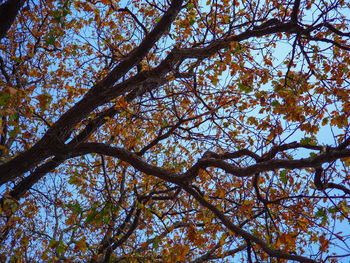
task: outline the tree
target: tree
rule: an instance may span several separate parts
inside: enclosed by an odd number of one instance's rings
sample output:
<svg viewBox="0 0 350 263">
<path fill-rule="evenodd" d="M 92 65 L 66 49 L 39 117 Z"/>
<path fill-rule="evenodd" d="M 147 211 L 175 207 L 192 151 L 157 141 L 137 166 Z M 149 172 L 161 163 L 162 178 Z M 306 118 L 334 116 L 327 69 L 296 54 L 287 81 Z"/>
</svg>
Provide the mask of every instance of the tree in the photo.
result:
<svg viewBox="0 0 350 263">
<path fill-rule="evenodd" d="M 125 1 L 109 0 L 8 1 L 0 5 L 1 20 L 0 92 L 1 220 L 1 261 L 25 262 L 203 262 L 217 259 L 280 262 L 336 262 L 350 255 L 347 230 L 339 231 L 339 224 L 349 224 L 350 172 L 350 142 L 348 118 L 350 114 L 349 67 L 350 61 L 349 4 L 342 0 L 322 1 L 281 0 L 277 1 L 177 0 Z"/>
</svg>

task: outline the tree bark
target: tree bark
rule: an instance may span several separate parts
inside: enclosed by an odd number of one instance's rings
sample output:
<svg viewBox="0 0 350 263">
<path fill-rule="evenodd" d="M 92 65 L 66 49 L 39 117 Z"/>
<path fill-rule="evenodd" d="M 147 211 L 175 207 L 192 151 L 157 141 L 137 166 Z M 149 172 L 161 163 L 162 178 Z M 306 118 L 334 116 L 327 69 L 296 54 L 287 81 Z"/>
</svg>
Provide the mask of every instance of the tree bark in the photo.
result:
<svg viewBox="0 0 350 263">
<path fill-rule="evenodd" d="M 25 2 L 25 0 L 8 0 L 0 6 L 0 39 L 4 38 L 11 26 L 14 22 L 16 17 L 17 16 L 20 9 L 21 9 Z"/>
</svg>

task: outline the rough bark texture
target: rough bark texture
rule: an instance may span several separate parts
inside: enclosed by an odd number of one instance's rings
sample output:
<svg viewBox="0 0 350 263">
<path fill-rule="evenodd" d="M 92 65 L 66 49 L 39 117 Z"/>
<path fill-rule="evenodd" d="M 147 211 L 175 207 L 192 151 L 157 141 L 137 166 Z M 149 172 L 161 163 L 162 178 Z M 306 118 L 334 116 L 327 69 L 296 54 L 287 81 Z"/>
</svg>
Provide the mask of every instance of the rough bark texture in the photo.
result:
<svg viewBox="0 0 350 263">
<path fill-rule="evenodd" d="M 9 0 L 0 5 L 0 39 L 4 38 L 5 37 L 7 32 L 10 28 L 14 21 L 18 13 L 24 4 L 26 0 Z"/>
</svg>

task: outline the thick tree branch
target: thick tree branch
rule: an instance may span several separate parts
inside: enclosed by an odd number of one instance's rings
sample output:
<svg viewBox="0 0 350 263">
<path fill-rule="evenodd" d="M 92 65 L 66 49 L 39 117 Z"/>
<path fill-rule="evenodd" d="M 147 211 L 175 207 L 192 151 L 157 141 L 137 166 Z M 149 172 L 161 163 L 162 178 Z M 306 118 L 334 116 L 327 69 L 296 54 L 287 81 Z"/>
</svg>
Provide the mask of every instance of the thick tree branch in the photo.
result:
<svg viewBox="0 0 350 263">
<path fill-rule="evenodd" d="M 98 143 L 82 143 L 71 152 L 71 156 L 78 156 L 87 154 L 93 152 L 116 157 L 130 164 L 138 170 L 150 175 L 154 175 L 159 178 L 169 182 L 178 183 L 181 181 L 178 175 L 166 169 L 159 167 L 150 165 L 146 162 L 140 157 L 136 154 L 128 150 L 120 148 L 108 146 L 104 144 Z"/>
<path fill-rule="evenodd" d="M 193 263 L 198 263 L 207 262 L 208 260 L 221 259 L 235 254 L 246 249 L 247 245 L 245 244 L 238 246 L 237 248 L 226 251 L 226 252 L 219 256 L 215 255 L 215 251 L 222 246 L 219 244 L 218 244 L 208 251 L 208 252 L 192 261 L 190 262 Z"/>
<path fill-rule="evenodd" d="M 201 159 L 183 174 L 177 174 L 163 168 L 155 166 L 149 164 L 140 157 L 140 153 L 133 153 L 128 150 L 111 146 L 101 143 L 82 143 L 74 148 L 70 147 L 66 147 L 65 151 L 62 151 L 60 156 L 53 159 L 37 169 L 14 188 L 12 192 L 14 198 L 18 199 L 36 182 L 46 173 L 55 168 L 65 160 L 71 158 L 92 153 L 96 153 L 116 157 L 128 163 L 140 171 L 147 174 L 152 175 L 172 183 L 187 182 L 191 181 L 197 176 L 200 169 L 205 169 L 209 167 L 214 167 L 219 168 L 230 174 L 239 177 L 246 177 L 257 173 L 276 170 L 277 169 L 301 169 L 309 167 L 318 167 L 324 163 L 328 163 L 344 157 L 350 157 L 350 149 L 346 149 L 330 148 L 325 152 L 313 157 L 295 160 L 271 159 L 280 151 L 302 147 L 310 149 L 320 150 L 325 147 L 319 146 L 311 146 L 294 143 L 273 147 L 269 152 L 262 157 L 256 156 L 247 150 L 240 150 L 236 152 L 219 155 L 208 150 Z M 245 155 L 254 156 L 260 162 L 243 168 L 224 161 L 226 159 L 238 158 Z M 328 184 L 328 188 L 335 188 L 339 189 L 340 186 L 335 184 Z M 344 187 L 340 187 L 346 193 L 350 193 Z M 320 186 L 322 185 L 316 183 L 320 181 L 315 179 L 315 184 Z"/>
<path fill-rule="evenodd" d="M 314 183 L 317 189 L 320 190 L 333 189 L 337 189 L 342 191 L 346 194 L 350 195 L 350 189 L 347 188 L 343 185 L 338 184 L 330 182 L 325 182 L 321 181 L 324 179 L 322 177 L 324 170 L 321 166 L 322 165 L 320 165 L 315 168 Z"/>
<path fill-rule="evenodd" d="M 7 0 L 7 1 L 0 5 L 0 39 L 2 39 L 6 34 L 15 20 L 16 17 L 20 9 L 21 9 L 25 2 L 25 0 Z"/>
<path fill-rule="evenodd" d="M 275 159 L 261 162 L 247 167 L 242 168 L 232 164 L 228 163 L 223 160 L 214 158 L 206 158 L 206 156 L 200 160 L 186 172 L 182 174 L 177 174 L 163 168 L 151 165 L 145 161 L 136 154 L 124 149 L 110 146 L 100 143 L 83 143 L 70 152 L 71 157 L 93 153 L 97 153 L 116 157 L 128 163 L 140 171 L 150 175 L 153 175 L 169 182 L 176 183 L 184 182 L 192 180 L 197 176 L 199 169 L 204 169 L 210 167 L 220 168 L 226 172 L 239 177 L 247 177 L 259 172 L 270 171 L 278 169 L 301 169 L 311 167 L 315 167 L 325 163 L 331 162 L 344 157 L 350 157 L 350 149 L 345 149 L 339 150 L 335 148 L 330 149 L 324 153 L 314 157 L 292 160 Z"/>
<path fill-rule="evenodd" d="M 326 23 L 323 24 L 331 31 L 337 35 L 342 36 L 350 37 L 350 32 L 345 33 L 337 29 L 332 25 L 331 24 L 326 22 Z"/>
<path fill-rule="evenodd" d="M 223 160 L 205 156 L 202 158 L 186 172 L 182 174 L 177 174 L 163 168 L 155 166 L 149 164 L 136 154 L 126 149 L 116 147 L 112 147 L 102 143 L 83 143 L 73 149 L 67 149 L 66 159 L 91 153 L 96 153 L 116 157 L 128 163 L 140 171 L 150 175 L 153 175 L 169 182 L 177 183 L 191 180 L 195 177 L 200 169 L 204 169 L 210 167 L 220 168 L 226 172 L 239 177 L 247 177 L 259 172 L 270 171 L 278 169 L 301 169 L 309 167 L 316 167 L 324 163 L 328 163 L 344 157 L 350 157 L 350 149 L 345 149 L 339 150 L 335 148 L 330 149 L 324 153 L 314 157 L 292 160 L 275 159 L 261 162 L 244 168 L 238 167 Z"/>
<path fill-rule="evenodd" d="M 18 183 L 10 192 L 11 197 L 12 197 L 18 200 L 36 183 L 45 175 L 57 167 L 62 163 L 63 163 L 65 159 L 55 157 L 37 168 L 37 169 L 28 176 Z"/>
<path fill-rule="evenodd" d="M 271 171 L 282 168 L 289 169 L 300 169 L 308 167 L 314 167 L 321 164 L 331 162 L 340 158 L 346 157 L 350 157 L 350 150 L 348 149 L 338 150 L 334 148 L 326 152 L 317 156 L 303 159 L 293 160 L 288 160 L 276 159 L 264 161 L 258 163 L 244 168 L 240 168 L 235 165 L 228 163 L 223 160 L 204 156 L 186 172 L 182 175 L 184 179 L 188 178 L 192 178 L 192 179 L 196 177 L 200 169 L 204 169 L 210 167 L 214 167 L 219 168 L 230 174 L 240 177 L 244 177 L 252 175 L 256 173 L 267 171 Z"/>
<path fill-rule="evenodd" d="M 291 20 L 293 23 L 297 23 L 298 19 L 298 16 L 300 4 L 300 0 L 295 0 L 293 7 L 292 13 L 291 16 Z"/>
</svg>

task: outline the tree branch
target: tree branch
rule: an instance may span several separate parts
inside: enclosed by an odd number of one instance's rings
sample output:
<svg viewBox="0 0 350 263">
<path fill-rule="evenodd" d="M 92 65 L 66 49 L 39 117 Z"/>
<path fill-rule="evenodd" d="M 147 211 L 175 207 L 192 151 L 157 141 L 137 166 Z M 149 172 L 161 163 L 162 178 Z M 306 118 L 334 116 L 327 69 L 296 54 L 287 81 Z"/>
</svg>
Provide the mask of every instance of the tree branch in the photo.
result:
<svg viewBox="0 0 350 263">
<path fill-rule="evenodd" d="M 298 15 L 300 4 L 300 0 L 295 0 L 293 7 L 293 8 L 291 16 L 291 21 L 296 24 L 298 20 Z"/>
<path fill-rule="evenodd" d="M 17 15 L 20 9 L 21 9 L 25 2 L 25 0 L 9 0 L 0 5 L 0 39 L 2 39 L 6 34 L 9 29 L 14 22 Z"/>
<path fill-rule="evenodd" d="M 283 259 L 287 259 L 294 260 L 299 262 L 308 263 L 317 263 L 312 259 L 301 256 L 296 255 L 292 255 L 279 250 L 274 250 L 264 241 L 235 225 L 225 216 L 223 212 L 203 198 L 199 193 L 188 186 L 183 186 L 184 190 L 185 190 L 190 194 L 202 205 L 214 213 L 216 217 L 220 219 L 223 224 L 230 230 L 234 233 L 242 237 L 247 240 L 249 240 L 257 244 L 270 256 Z"/>
</svg>

